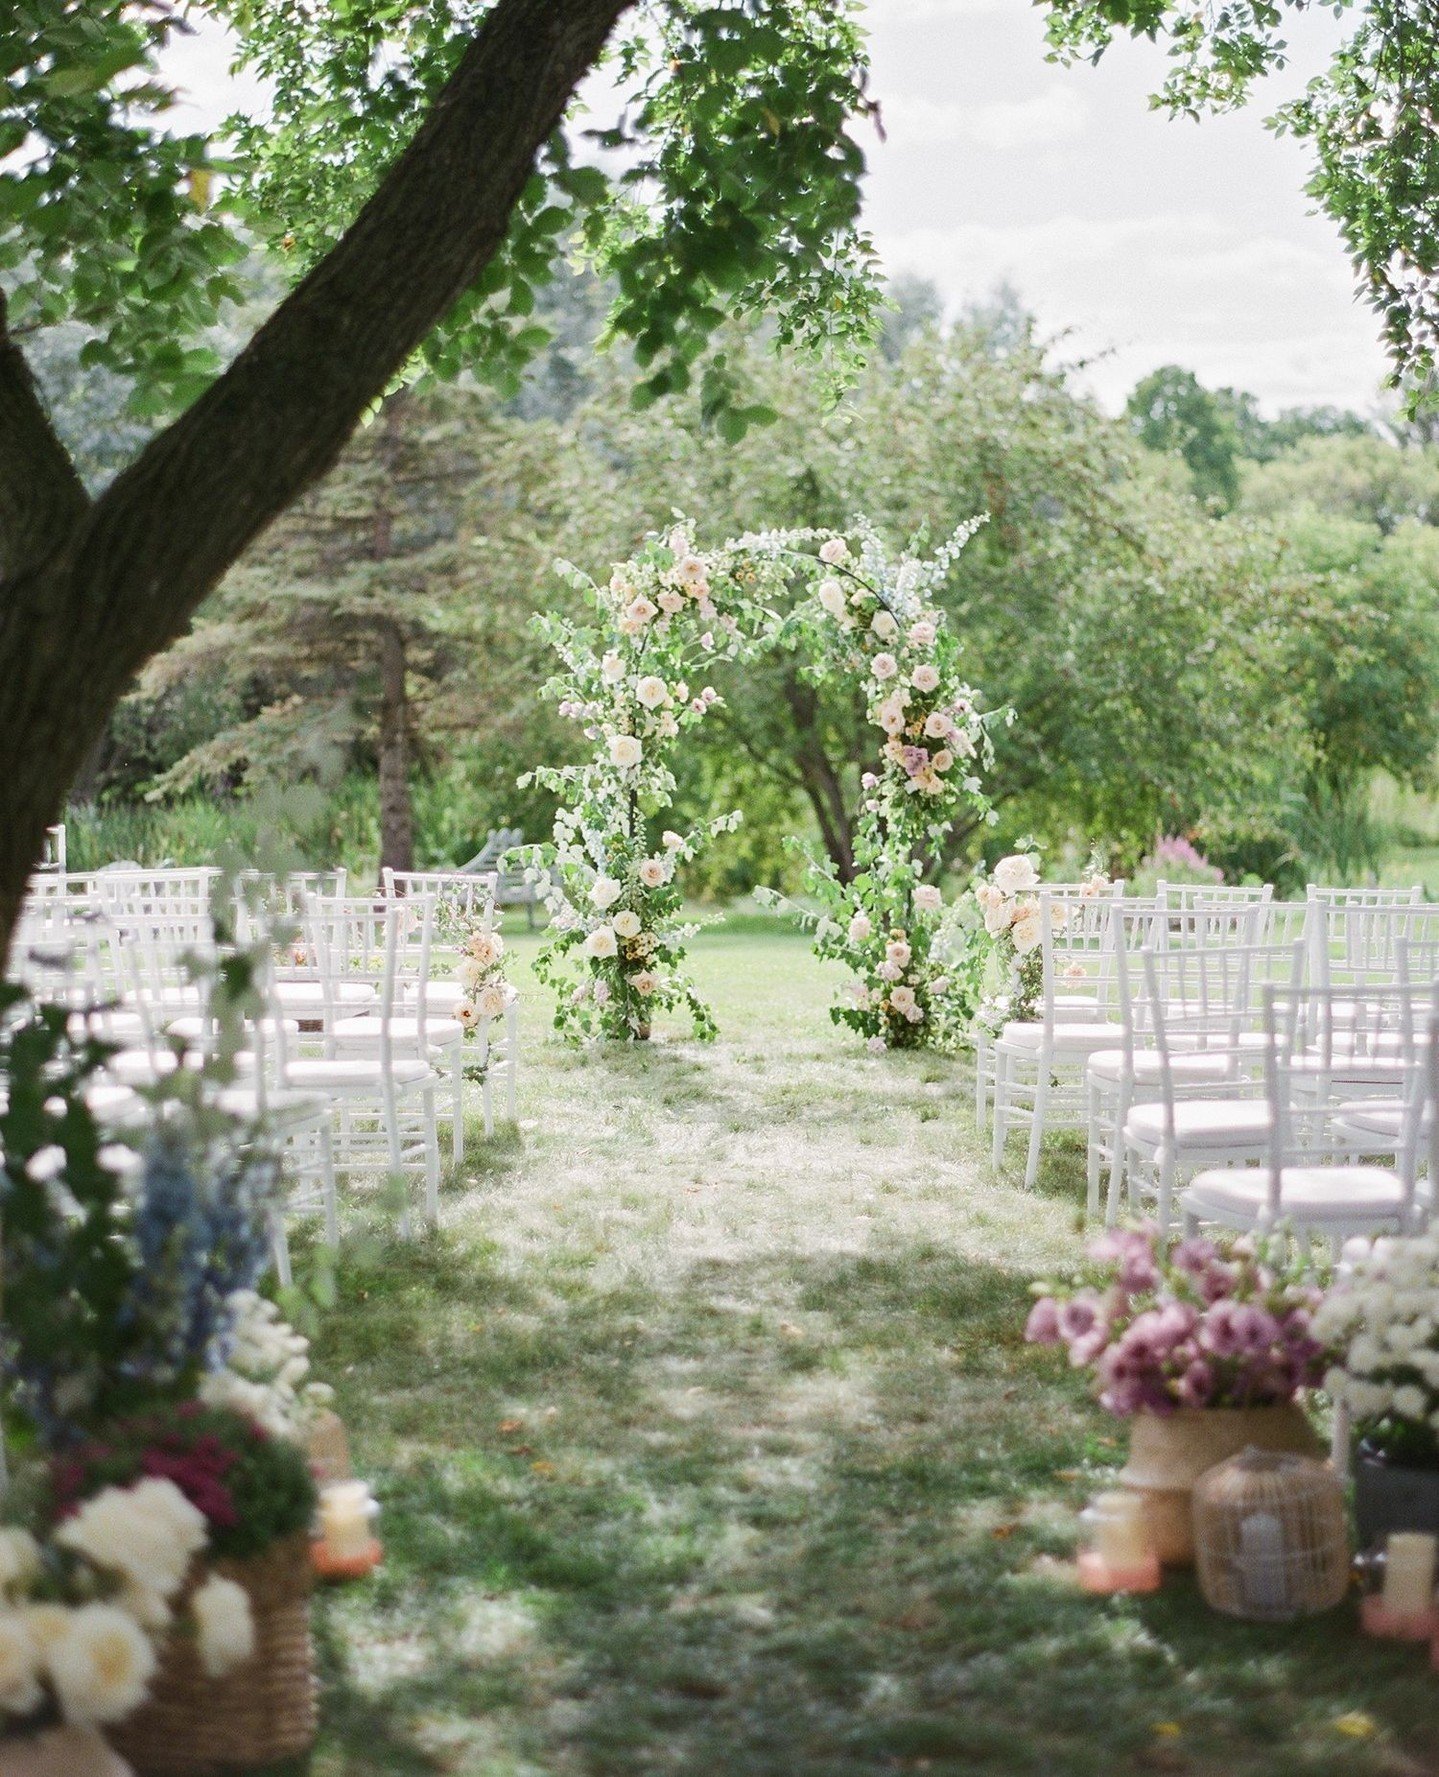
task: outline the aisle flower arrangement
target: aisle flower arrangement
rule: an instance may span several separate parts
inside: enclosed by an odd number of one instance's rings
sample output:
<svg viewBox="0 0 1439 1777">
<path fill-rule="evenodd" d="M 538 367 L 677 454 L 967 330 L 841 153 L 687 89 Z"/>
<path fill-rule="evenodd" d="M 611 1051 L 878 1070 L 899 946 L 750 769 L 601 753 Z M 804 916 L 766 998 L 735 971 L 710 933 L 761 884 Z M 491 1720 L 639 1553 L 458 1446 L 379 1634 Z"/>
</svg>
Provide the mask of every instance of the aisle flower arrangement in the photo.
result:
<svg viewBox="0 0 1439 1777">
<path fill-rule="evenodd" d="M 1394 1465 L 1439 1471 L 1439 1237 L 1428 1235 L 1378 1240 L 1352 1257 L 1347 1274 L 1328 1296 L 1315 1320 L 1315 1332 L 1333 1351 L 1335 1357 L 1324 1382 L 1327 1392 L 1350 1410 L 1355 1428 L 1369 1450 Z"/>
<path fill-rule="evenodd" d="M 859 815 L 853 831 L 853 876 L 845 882 L 829 860 L 806 855 L 805 887 L 822 909 L 815 916 L 794 908 L 814 932 L 817 955 L 843 963 L 855 977 L 831 1015 L 865 1037 L 869 1049 L 952 1045 L 962 1038 L 978 990 L 974 965 L 933 877 L 941 862 L 943 840 L 961 809 L 991 820 L 979 772 L 992 758 L 991 724 L 1010 712 L 985 713 L 959 670 L 961 645 L 933 600 L 953 561 L 981 520 L 963 524 L 929 560 L 908 552 L 893 558 L 869 523 L 859 519 L 850 538 L 816 531 L 767 533 L 742 539 L 757 555 L 770 557 L 801 577 L 802 597 L 774 638 L 801 655 L 803 674 L 816 681 L 849 681 L 859 688 L 873 736 L 874 763 L 861 774 Z M 781 897 L 761 890 L 760 900 L 777 905 Z"/>
<path fill-rule="evenodd" d="M 508 979 L 505 961 L 505 944 L 501 933 L 494 929 L 490 911 L 466 911 L 443 901 L 439 908 L 438 929 L 442 937 L 457 948 L 456 980 L 462 995 L 455 1004 L 452 1016 L 462 1026 L 467 1045 L 479 1037 L 494 1020 L 503 1016 L 516 991 Z M 484 1076 L 489 1059 L 465 1069 L 469 1079 Z"/>
<path fill-rule="evenodd" d="M 526 849 L 519 856 L 549 910 L 551 922 L 535 972 L 557 992 L 556 1027 L 569 1038 L 647 1039 L 657 1011 L 685 1009 L 698 1037 L 714 1035 L 714 1020 L 684 971 L 686 944 L 697 928 L 684 920 L 679 869 L 715 836 L 739 824 L 739 812 L 727 813 L 682 833 L 662 826 L 676 786 L 668 758 L 721 702 L 706 676 L 714 661 L 736 656 L 756 625 L 765 567 L 734 546 L 700 552 L 683 524 L 651 536 L 634 558 L 616 565 L 603 586 L 564 562 L 559 571 L 591 602 L 597 621 L 585 627 L 553 615 L 536 619 L 537 630 L 558 654 L 563 667 L 544 688 L 563 716 L 578 724 L 592 754 L 582 765 L 538 767 L 520 782 L 536 781 L 561 797 L 551 844 Z"/>
<path fill-rule="evenodd" d="M 1248 1408 L 1284 1404 L 1325 1380 L 1326 1350 L 1319 1315 L 1322 1291 L 1305 1256 L 1294 1241 L 1280 1237 L 1187 1238 L 1168 1250 L 1155 1227 L 1110 1231 L 1089 1245 L 1087 1269 L 1066 1283 L 1039 1283 L 1024 1335 L 1033 1343 L 1065 1347 L 1073 1367 L 1091 1371 L 1101 1406 L 1119 1417 L 1145 1412 L 1165 1417 L 1181 1408 Z"/>
<path fill-rule="evenodd" d="M 64 1725 L 165 1740 L 178 1702 L 213 1714 L 205 1686 L 224 1682 L 231 1698 L 279 1681 L 251 1655 L 274 1633 L 276 1590 L 284 1591 L 285 1633 L 308 1640 L 309 1539 L 317 1495 L 300 1438 L 325 1393 L 309 1380 L 307 1344 L 254 1289 L 268 1261 L 268 1223 L 280 1185 L 278 1153 L 262 1120 L 239 1118 L 223 1108 L 266 940 L 248 953 L 231 943 L 207 982 L 219 1041 L 202 1065 L 178 1067 L 147 1090 L 153 1113 L 122 1137 L 106 1135 L 90 1109 L 89 1094 L 110 1053 L 65 1006 L 36 1005 L 12 988 L 0 1004 L 0 1065 L 8 1090 L 0 1121 L 0 1192 L 7 1250 L 0 1347 L 12 1479 L 0 1552 L 0 1735 Z M 303 1686 L 288 1709 L 250 1709 L 244 1719 L 284 1717 L 256 1756 L 296 1752 L 313 1732 L 313 1688 L 303 1663 L 289 1662 L 284 1682 Z M 258 1593 L 246 1579 L 257 1559 L 267 1564 Z M 144 1726 L 162 1697 L 169 1713 Z"/>
<path fill-rule="evenodd" d="M 1043 886 L 1037 849 L 1030 844 L 1000 859 L 987 876 L 978 872 L 970 890 L 978 913 L 976 940 L 982 970 L 991 983 L 977 1010 L 977 1020 L 994 1035 L 1008 1022 L 1033 1020 L 1043 989 L 1042 918 L 1039 892 Z M 1108 894 L 1114 885 L 1097 860 L 1092 859 L 1081 880 L 1081 893 L 1092 898 Z M 1052 909 L 1053 920 L 1062 925 L 1067 915 L 1062 903 Z M 1070 980 L 1076 985 L 1085 979 L 1085 969 L 1076 963 Z"/>
</svg>

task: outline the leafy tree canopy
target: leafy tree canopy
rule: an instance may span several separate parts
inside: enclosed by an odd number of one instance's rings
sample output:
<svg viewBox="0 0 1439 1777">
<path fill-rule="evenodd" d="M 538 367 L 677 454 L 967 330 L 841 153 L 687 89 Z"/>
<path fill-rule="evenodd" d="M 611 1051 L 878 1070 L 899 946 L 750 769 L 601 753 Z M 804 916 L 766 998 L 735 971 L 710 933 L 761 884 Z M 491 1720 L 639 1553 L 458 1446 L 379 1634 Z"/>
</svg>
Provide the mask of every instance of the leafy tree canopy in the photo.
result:
<svg viewBox="0 0 1439 1777">
<path fill-rule="evenodd" d="M 1367 296 L 1379 313 L 1398 375 L 1418 397 L 1433 396 L 1439 329 L 1439 82 L 1434 0 L 1327 0 L 1328 11 L 1354 13 L 1354 31 L 1302 97 L 1278 111 L 1272 125 L 1279 133 L 1292 132 L 1312 145 L 1316 167 L 1307 188 L 1340 228 Z M 1227 0 L 1221 5 L 1195 5 L 1192 0 L 1041 0 L 1048 10 L 1048 37 L 1058 58 L 1100 57 L 1119 31 L 1167 44 L 1174 64 L 1154 102 L 1176 114 L 1193 116 L 1240 105 L 1260 78 L 1287 62 L 1290 16 L 1311 9 L 1311 0 Z"/>
<path fill-rule="evenodd" d="M 194 400 L 224 361 L 208 331 L 243 293 L 235 269 L 255 237 L 271 244 L 298 279 L 343 235 L 422 122 L 491 8 L 481 0 L 370 0 L 304 7 L 286 0 L 30 0 L 0 21 L 0 272 L 14 335 L 76 321 L 91 331 L 84 362 L 132 379 L 138 408 L 158 414 Z M 828 0 L 646 0 L 608 52 L 608 71 L 624 99 L 618 123 L 594 132 L 567 125 L 545 144 L 502 247 L 420 350 L 425 365 L 446 375 L 471 364 L 508 390 L 550 336 L 533 318 L 536 288 L 548 279 L 564 242 L 575 241 L 614 281 L 611 328 L 633 340 L 645 375 L 635 394 L 641 402 L 686 387 L 724 315 L 766 309 L 783 339 L 823 352 L 842 369 L 872 333 L 878 304 L 869 243 L 857 226 L 863 161 L 850 127 L 866 110 L 864 45 L 852 5 Z M 164 50 L 200 16 L 228 26 L 240 66 L 263 76 L 273 93 L 273 113 L 233 117 L 224 141 L 173 131 Z M 721 359 L 708 361 L 701 380 L 704 409 L 727 436 L 767 416 L 741 399 Z"/>
</svg>

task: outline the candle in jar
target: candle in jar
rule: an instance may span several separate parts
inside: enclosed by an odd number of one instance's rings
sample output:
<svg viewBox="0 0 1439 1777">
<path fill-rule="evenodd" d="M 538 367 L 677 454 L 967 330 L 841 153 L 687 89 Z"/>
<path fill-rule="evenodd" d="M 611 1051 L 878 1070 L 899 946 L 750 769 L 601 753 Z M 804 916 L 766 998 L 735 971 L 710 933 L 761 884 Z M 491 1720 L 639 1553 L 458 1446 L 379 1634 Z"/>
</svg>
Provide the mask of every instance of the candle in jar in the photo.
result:
<svg viewBox="0 0 1439 1777">
<path fill-rule="evenodd" d="M 326 1551 L 336 1560 L 362 1559 L 371 1553 L 373 1541 L 372 1521 L 378 1509 L 364 1482 L 348 1481 L 329 1485 L 322 1490 L 320 1504 L 320 1524 Z"/>
<path fill-rule="evenodd" d="M 1095 1552 L 1110 1570 L 1127 1570 L 1141 1566 L 1149 1559 L 1150 1551 L 1145 1535 L 1142 1501 L 1129 1492 L 1115 1491 L 1100 1494 L 1094 1503 L 1094 1522 Z"/>
<path fill-rule="evenodd" d="M 1436 1557 L 1439 1553 L 1439 1538 L 1427 1533 L 1407 1532 L 1391 1534 L 1387 1540 L 1383 1597 L 1384 1608 L 1393 1614 L 1420 1615 L 1432 1611 L 1434 1600 Z"/>
<path fill-rule="evenodd" d="M 1240 1524 L 1240 1551 L 1242 1563 L 1242 1584 L 1247 1604 L 1252 1609 L 1266 1614 L 1282 1611 L 1286 1603 L 1285 1548 L 1282 1521 L 1273 1513 L 1257 1512 L 1244 1517 Z"/>
</svg>

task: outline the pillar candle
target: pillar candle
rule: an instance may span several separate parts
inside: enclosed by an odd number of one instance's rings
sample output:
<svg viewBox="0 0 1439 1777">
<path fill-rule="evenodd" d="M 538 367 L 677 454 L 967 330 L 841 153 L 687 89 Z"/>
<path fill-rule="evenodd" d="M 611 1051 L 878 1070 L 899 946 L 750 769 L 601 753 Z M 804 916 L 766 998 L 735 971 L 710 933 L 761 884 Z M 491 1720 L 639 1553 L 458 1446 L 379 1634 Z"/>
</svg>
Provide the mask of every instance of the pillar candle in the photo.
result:
<svg viewBox="0 0 1439 1777">
<path fill-rule="evenodd" d="M 1396 1614 L 1418 1615 L 1431 1611 L 1434 1603 L 1436 1556 L 1439 1552 L 1439 1538 L 1427 1533 L 1407 1532 L 1391 1534 L 1387 1540 L 1383 1601 L 1386 1610 Z"/>
</svg>

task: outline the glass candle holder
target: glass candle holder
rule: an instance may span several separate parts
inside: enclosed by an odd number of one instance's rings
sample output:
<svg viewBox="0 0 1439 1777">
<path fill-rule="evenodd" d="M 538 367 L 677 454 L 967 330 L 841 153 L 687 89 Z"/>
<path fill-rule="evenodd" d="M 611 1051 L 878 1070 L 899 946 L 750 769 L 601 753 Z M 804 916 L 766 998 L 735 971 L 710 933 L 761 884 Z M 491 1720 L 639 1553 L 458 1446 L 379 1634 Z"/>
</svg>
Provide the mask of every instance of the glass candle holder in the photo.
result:
<svg viewBox="0 0 1439 1777">
<path fill-rule="evenodd" d="M 1081 1588 L 1094 1594 L 1145 1593 L 1157 1590 L 1161 1582 L 1160 1563 L 1147 1535 L 1143 1500 L 1133 1492 L 1115 1490 L 1099 1494 L 1080 1516 L 1086 1544 L 1080 1551 L 1077 1564 Z"/>
<path fill-rule="evenodd" d="M 1367 1551 L 1356 1563 L 1362 1584 L 1361 1622 L 1365 1632 L 1376 1637 L 1416 1641 L 1432 1641 L 1439 1632 L 1439 1615 L 1435 1608 L 1436 1563 L 1439 1559 L 1439 1539 L 1431 1534 L 1415 1532 L 1391 1533 L 1384 1545 Z"/>
</svg>

